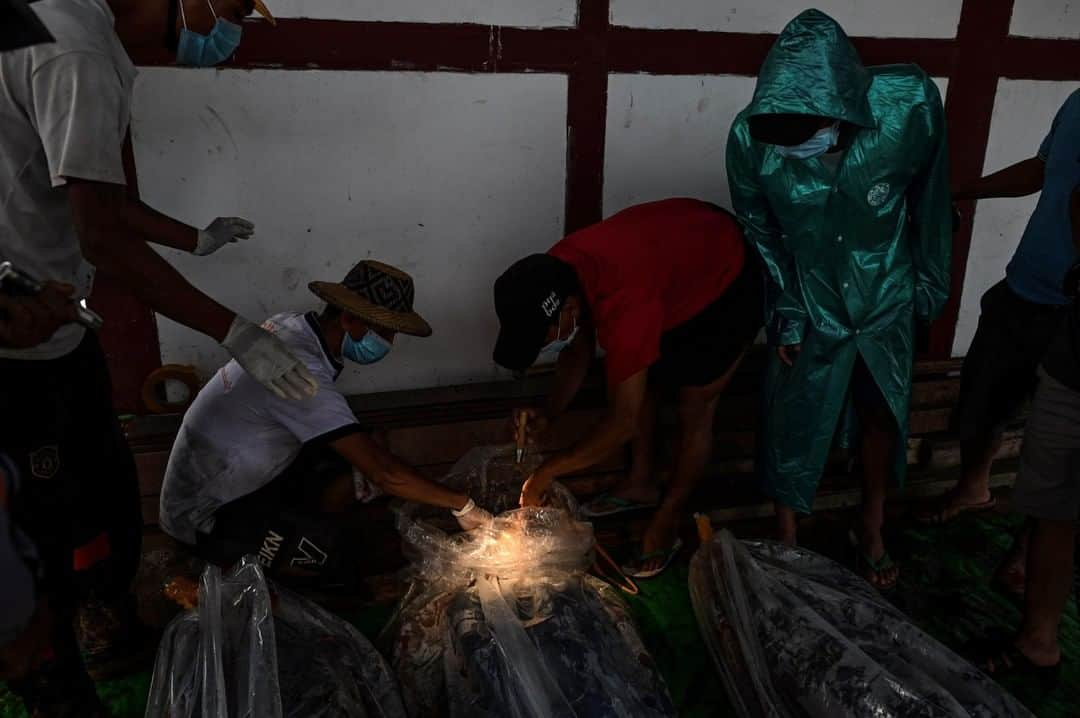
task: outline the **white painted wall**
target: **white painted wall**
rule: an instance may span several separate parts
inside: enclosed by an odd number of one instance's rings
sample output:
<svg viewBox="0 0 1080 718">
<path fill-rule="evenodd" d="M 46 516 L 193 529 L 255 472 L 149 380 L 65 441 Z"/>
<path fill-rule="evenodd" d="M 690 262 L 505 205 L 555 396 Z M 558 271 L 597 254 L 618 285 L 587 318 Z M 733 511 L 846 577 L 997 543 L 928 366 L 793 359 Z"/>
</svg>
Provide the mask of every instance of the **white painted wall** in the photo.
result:
<svg viewBox="0 0 1080 718">
<path fill-rule="evenodd" d="M 612 0 L 612 17 L 615 24 L 627 26 L 679 28 L 736 32 L 777 33 L 795 16 L 809 7 L 816 7 L 836 19 L 849 35 L 887 37 L 954 37 L 957 29 L 962 0 L 819 0 L 811 3 L 799 0 Z M 1019 5 L 1033 0 L 1020 0 Z M 1034 0 L 1046 3 L 1052 0 Z"/>
<path fill-rule="evenodd" d="M 475 23 L 516 26 L 570 26 L 576 22 L 576 0 L 455 0 L 451 1 L 415 0 L 270 0 L 269 6 L 276 17 L 298 17 L 348 20 Z"/>
<path fill-rule="evenodd" d="M 735 115 L 749 103 L 755 86 L 755 78 L 731 76 L 659 76 L 635 74 L 620 74 L 609 77 L 605 165 L 604 212 L 606 216 L 632 205 L 674 196 L 695 197 L 730 207 L 724 157 L 728 132 Z"/>
<path fill-rule="evenodd" d="M 417 279 L 417 305 L 436 331 L 427 341 L 402 337 L 389 360 L 373 367 L 349 370 L 343 386 L 350 391 L 420 387 L 492 378 L 496 370 L 490 357 L 496 330 L 490 287 L 499 273 L 520 256 L 549 247 L 562 233 L 565 177 L 566 80 L 564 76 L 239 71 L 143 70 L 136 89 L 134 136 L 143 197 L 154 207 L 202 227 L 217 215 L 241 215 L 257 223 L 256 238 L 203 259 L 164 249 L 169 260 L 209 294 L 254 320 L 285 310 L 306 310 L 319 304 L 305 287 L 313 279 L 339 281 L 354 262 L 370 256 L 402 267 Z M 164 318 L 158 321 L 164 362 L 194 363 L 205 375 L 225 361 L 225 353 L 210 340 Z"/>
<path fill-rule="evenodd" d="M 1080 3 L 1075 0 L 1017 0 L 1014 5 L 1010 29 L 1011 34 L 1020 36 L 1075 39 L 1080 38 Z"/>
<path fill-rule="evenodd" d="M 731 207 L 725 167 L 726 140 L 734 116 L 748 104 L 753 94 L 756 78 L 729 76 L 667 76 L 622 74 L 610 76 L 605 168 L 604 213 L 608 215 L 634 204 L 675 196 L 690 196 L 714 202 L 726 207 Z M 947 89 L 947 79 L 934 78 L 944 99 Z"/>
<path fill-rule="evenodd" d="M 983 200 L 977 204 L 974 225 L 974 233 L 968 259 L 960 311 L 952 353 L 957 357 L 966 353 L 977 327 L 981 296 L 988 288 L 1003 278 L 1006 266 L 1017 246 L 1037 199 L 1033 196 L 1028 198 Z M 988 174 L 1035 155 L 1059 107 L 1075 88 L 1073 83 L 1000 80 L 998 86 L 984 172 Z"/>
<path fill-rule="evenodd" d="M 357 260 L 368 255 L 402 266 L 418 279 L 418 307 L 435 326 L 436 336 L 426 341 L 403 338 L 390 361 L 346 375 L 347 391 L 409 388 L 489 379 L 499 374 L 489 358 L 496 327 L 489 294 L 494 278 L 517 257 L 546 248 L 560 237 L 564 221 L 566 77 L 547 75 L 489 75 L 144 69 L 136 89 L 134 130 L 143 194 L 154 206 L 201 226 L 217 215 L 240 214 L 257 222 L 257 238 L 202 260 L 166 250 L 167 257 L 200 287 L 255 320 L 281 310 L 317 307 L 305 284 L 312 279 L 338 279 Z M 751 98 L 753 77 L 612 75 L 609 79 L 604 205 L 605 216 L 632 204 L 677 195 L 698 197 L 730 206 L 723 161 L 726 136 L 733 117 Z M 468 22 L 532 26 L 563 26 L 575 23 L 576 0 L 272 0 L 277 16 L 385 21 Z M 807 4 L 788 0 L 612 0 L 613 21 L 626 25 L 775 33 Z M 1031 200 L 981 202 L 954 352 L 965 353 L 977 319 L 979 294 L 1001 276 L 1032 206 Z M 1001 82 L 986 166 L 989 171 L 1032 154 L 1070 83 Z M 949 37 L 955 34 L 961 0 L 818 0 L 815 4 L 836 17 L 852 35 Z M 1080 36 L 1075 0 L 1017 0 L 1012 32 L 1043 36 Z M 212 342 L 161 318 L 162 355 L 166 362 L 194 363 L 207 375 L 226 358 Z"/>
</svg>

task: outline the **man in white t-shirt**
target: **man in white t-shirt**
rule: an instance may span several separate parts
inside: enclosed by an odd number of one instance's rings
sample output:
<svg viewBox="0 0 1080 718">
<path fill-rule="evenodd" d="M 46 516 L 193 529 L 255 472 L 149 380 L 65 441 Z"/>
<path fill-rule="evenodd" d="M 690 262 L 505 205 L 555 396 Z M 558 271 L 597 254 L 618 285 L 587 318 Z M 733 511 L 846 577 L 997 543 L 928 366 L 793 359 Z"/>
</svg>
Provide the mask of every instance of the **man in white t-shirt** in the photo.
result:
<svg viewBox="0 0 1080 718">
<path fill-rule="evenodd" d="M 102 712 L 90 679 L 120 674 L 143 661 L 140 650 L 150 644 L 136 622 L 130 587 L 139 559 L 142 522 L 135 466 L 116 420 L 105 359 L 95 334 L 71 322 L 74 303 L 89 296 L 96 269 L 158 312 L 217 339 L 268 388 L 299 401 L 317 388 L 303 365 L 278 339 L 198 291 L 149 246 L 148 241 L 202 255 L 252 235 L 253 225 L 237 218 L 218 218 L 202 231 L 160 214 L 138 200 L 129 132 L 134 67 L 127 52 L 166 45 L 181 64 L 207 66 L 226 59 L 240 40 L 242 18 L 253 8 L 247 0 L 90 0 L 41 0 L 32 7 L 55 41 L 0 54 L 0 258 L 51 284 L 42 297 L 0 300 L 0 447 L 26 479 L 10 518 L 38 546 L 42 569 L 39 610 L 52 612 L 51 661 L 13 686 L 33 716 L 96 715 Z M 105 321 L 120 326 L 125 317 L 109 317 Z"/>
<path fill-rule="evenodd" d="M 466 496 L 424 478 L 378 443 L 359 425 L 344 396 L 334 385 L 345 360 L 368 365 L 386 357 L 398 333 L 426 337 L 432 329 L 413 309 L 414 287 L 410 275 L 388 265 L 366 259 L 355 266 L 341 283 L 314 282 L 309 286 L 328 306 L 320 315 L 289 313 L 274 316 L 263 323 L 299 357 L 319 383 L 319 393 L 298 403 L 284 400 L 263 389 L 235 360 L 225 365 L 200 392 L 184 417 L 167 466 L 160 501 L 160 522 L 165 531 L 210 561 L 228 565 L 246 554 L 254 554 L 270 573 L 280 578 L 311 578 L 323 585 L 348 583 L 363 555 L 356 542 L 363 530 L 339 515 L 353 500 L 383 493 L 452 510 L 464 528 L 474 528 L 491 517 Z"/>
</svg>

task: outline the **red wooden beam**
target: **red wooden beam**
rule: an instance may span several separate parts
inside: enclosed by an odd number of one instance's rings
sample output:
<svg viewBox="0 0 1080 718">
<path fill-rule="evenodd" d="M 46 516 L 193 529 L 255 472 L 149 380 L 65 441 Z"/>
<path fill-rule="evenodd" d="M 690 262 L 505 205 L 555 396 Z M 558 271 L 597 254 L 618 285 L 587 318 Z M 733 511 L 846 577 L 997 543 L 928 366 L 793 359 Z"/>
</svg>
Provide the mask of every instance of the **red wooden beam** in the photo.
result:
<svg viewBox="0 0 1080 718">
<path fill-rule="evenodd" d="M 1001 76 L 1016 79 L 1032 79 L 1054 81 L 1080 81 L 1080 41 L 1074 40 L 1044 39 L 1009 37 L 1002 44 L 999 61 L 999 69 Z"/>
<path fill-rule="evenodd" d="M 776 38 L 775 34 L 738 33 L 643 29 L 616 27 L 609 33 L 609 68 L 612 72 L 684 75 L 721 74 L 756 76 L 763 60 Z M 955 44 L 952 40 L 858 37 L 853 40 L 864 62 L 869 65 L 900 63 L 916 63 L 933 76 L 950 75 L 954 61 Z"/>
<path fill-rule="evenodd" d="M 689 75 L 698 74 L 755 75 L 776 34 L 615 27 L 600 27 L 597 14 L 589 31 L 586 24 L 572 28 L 524 28 L 470 24 L 402 23 L 305 19 L 282 19 L 276 28 L 262 21 L 246 23 L 244 39 L 235 57 L 223 67 L 235 69 L 339 70 L 343 71 L 386 70 L 487 72 L 567 72 L 604 56 L 609 72 Z M 1080 41 L 1010 37 L 997 45 L 997 57 L 980 57 L 975 62 L 996 61 L 1003 75 L 1012 78 L 1067 81 L 1080 79 Z M 935 76 L 951 75 L 961 47 L 956 39 L 854 37 L 854 43 L 867 65 L 912 62 Z M 134 55 L 135 63 L 146 66 L 169 65 L 171 60 L 164 50 L 147 49 Z M 992 8 L 989 3 L 968 14 L 985 28 Z M 582 0 L 581 18 L 589 19 L 593 0 Z M 983 37 L 977 27 L 973 38 Z"/>
<path fill-rule="evenodd" d="M 1008 36 L 1014 0 L 965 0 L 962 8 L 956 41 L 958 46 L 956 68 L 950 80 L 946 103 L 947 122 L 951 131 L 949 139 L 951 177 L 954 184 L 972 180 L 981 176 L 987 147 L 998 79 L 998 67 Z M 941 316 L 931 329 L 929 355 L 935 359 L 951 355 L 972 234 L 973 203 L 967 202 L 961 208 L 964 219 L 953 243 L 950 297 Z"/>
<path fill-rule="evenodd" d="M 264 22 L 247 23 L 240 48 L 224 69 L 249 69 L 369 71 L 374 70 L 493 72 L 567 72 L 606 56 L 608 71 L 665 74 L 720 74 L 755 75 L 764 56 L 776 36 L 772 34 L 705 32 L 688 30 L 611 27 L 599 25 L 599 15 L 591 16 L 593 0 L 582 0 L 581 19 L 596 18 L 591 26 L 583 22 L 576 28 L 523 28 L 469 24 L 444 24 L 282 19 L 276 28 Z M 953 58 L 953 40 L 861 37 L 853 39 L 867 65 L 914 61 L 933 75 L 949 74 Z M 146 66 L 170 65 L 172 60 L 164 50 L 150 48 L 132 55 L 136 64 Z"/>
<path fill-rule="evenodd" d="M 307 19 L 282 19 L 276 28 L 264 22 L 245 22 L 243 41 L 232 59 L 221 67 L 248 69 L 450 71 L 481 72 L 509 72 L 533 70 L 569 71 L 581 54 L 581 32 L 572 28 L 551 28 L 531 29 L 471 24 L 445 24 L 343 21 Z M 132 57 L 136 64 L 154 66 L 171 65 L 171 58 L 163 48 L 143 51 Z"/>
<path fill-rule="evenodd" d="M 146 411 L 141 399 L 142 385 L 149 373 L 161 365 L 159 337 L 154 312 L 124 288 L 122 284 L 99 272 L 95 280 L 93 291 L 87 302 L 90 307 L 105 319 L 99 338 L 105 353 L 111 379 L 114 408 L 121 413 L 138 413 Z"/>
<path fill-rule="evenodd" d="M 142 385 L 149 373 L 161 365 L 160 345 L 154 312 L 128 291 L 123 283 L 103 272 L 98 272 L 87 304 L 105 319 L 99 335 L 109 369 L 114 407 L 120 413 L 139 413 L 145 410 L 141 396 Z M 137 200 L 139 196 L 138 176 L 129 132 L 124 142 L 122 157 L 129 199 Z"/>
<path fill-rule="evenodd" d="M 571 232 L 599 221 L 602 217 L 604 160 L 605 154 L 607 111 L 607 38 L 610 8 L 609 0 L 579 0 L 578 26 L 583 38 L 583 50 L 568 78 L 567 145 L 567 169 L 565 207 L 565 230 Z"/>
</svg>

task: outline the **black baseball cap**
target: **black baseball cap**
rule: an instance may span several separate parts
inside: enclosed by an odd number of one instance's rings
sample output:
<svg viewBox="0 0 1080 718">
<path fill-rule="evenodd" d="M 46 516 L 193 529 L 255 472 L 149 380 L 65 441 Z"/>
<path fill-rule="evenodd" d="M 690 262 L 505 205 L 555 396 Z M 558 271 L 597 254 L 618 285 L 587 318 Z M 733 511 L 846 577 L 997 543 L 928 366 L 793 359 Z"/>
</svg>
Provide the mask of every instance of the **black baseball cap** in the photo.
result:
<svg viewBox="0 0 1080 718">
<path fill-rule="evenodd" d="M 533 254 L 517 262 L 497 279 L 494 286 L 495 309 L 500 323 L 500 330 L 493 354 L 494 361 L 499 365 L 514 371 L 522 371 L 533 364 L 541 351 L 548 329 L 557 322 L 559 314 L 567 297 L 576 291 L 578 281 L 574 269 L 567 263 L 548 254 Z"/>
</svg>

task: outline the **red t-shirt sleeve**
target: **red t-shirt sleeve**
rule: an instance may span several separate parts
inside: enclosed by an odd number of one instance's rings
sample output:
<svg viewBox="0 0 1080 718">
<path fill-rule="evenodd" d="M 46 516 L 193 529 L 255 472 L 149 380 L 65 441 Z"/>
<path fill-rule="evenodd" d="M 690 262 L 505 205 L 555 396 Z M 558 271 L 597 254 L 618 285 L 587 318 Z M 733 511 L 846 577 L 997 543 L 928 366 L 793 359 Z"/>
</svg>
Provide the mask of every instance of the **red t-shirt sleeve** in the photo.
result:
<svg viewBox="0 0 1080 718">
<path fill-rule="evenodd" d="M 620 292 L 622 296 L 612 297 L 596 318 L 597 333 L 600 345 L 606 352 L 606 376 L 609 390 L 652 365 L 659 358 L 664 312 L 659 300 L 631 301 L 629 297 Z"/>
</svg>

